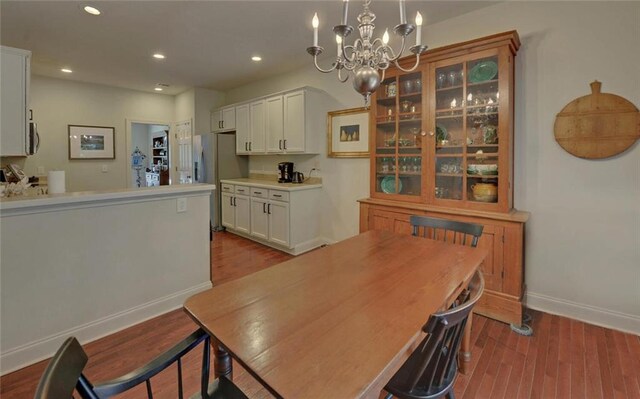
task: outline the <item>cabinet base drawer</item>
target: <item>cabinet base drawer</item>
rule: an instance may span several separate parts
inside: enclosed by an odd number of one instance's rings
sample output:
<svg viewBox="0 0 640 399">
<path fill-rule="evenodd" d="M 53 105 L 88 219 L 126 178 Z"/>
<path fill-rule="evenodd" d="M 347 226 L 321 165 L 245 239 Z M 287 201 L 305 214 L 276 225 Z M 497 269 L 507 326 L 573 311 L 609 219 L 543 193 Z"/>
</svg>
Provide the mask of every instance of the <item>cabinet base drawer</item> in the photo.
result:
<svg viewBox="0 0 640 399">
<path fill-rule="evenodd" d="M 484 293 L 474 308 L 474 312 L 481 315 L 507 323 L 520 326 L 522 322 L 522 301 L 518 298 L 485 289 Z"/>
</svg>

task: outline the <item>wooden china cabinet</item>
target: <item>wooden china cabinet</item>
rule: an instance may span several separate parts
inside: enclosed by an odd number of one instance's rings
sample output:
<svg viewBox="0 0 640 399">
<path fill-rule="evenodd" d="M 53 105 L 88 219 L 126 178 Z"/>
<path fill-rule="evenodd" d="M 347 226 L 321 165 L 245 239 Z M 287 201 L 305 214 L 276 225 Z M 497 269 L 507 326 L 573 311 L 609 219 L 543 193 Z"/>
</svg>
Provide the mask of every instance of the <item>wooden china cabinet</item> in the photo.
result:
<svg viewBox="0 0 640 399">
<path fill-rule="evenodd" d="M 477 313 L 518 326 L 522 324 L 522 301 L 524 289 L 523 255 L 524 251 L 524 225 L 530 214 L 513 209 L 513 152 L 514 58 L 520 45 L 517 32 L 512 31 L 432 50 L 422 55 L 419 68 L 408 73 L 390 67 L 378 91 L 372 96 L 370 116 L 371 145 L 370 198 L 360 200 L 360 230 L 381 229 L 410 234 L 409 216 L 424 215 L 483 224 L 484 230 L 477 246 L 490 250 L 482 268 L 486 282 L 486 291 L 476 309 Z M 409 57 L 403 67 L 409 68 L 415 59 Z"/>
</svg>

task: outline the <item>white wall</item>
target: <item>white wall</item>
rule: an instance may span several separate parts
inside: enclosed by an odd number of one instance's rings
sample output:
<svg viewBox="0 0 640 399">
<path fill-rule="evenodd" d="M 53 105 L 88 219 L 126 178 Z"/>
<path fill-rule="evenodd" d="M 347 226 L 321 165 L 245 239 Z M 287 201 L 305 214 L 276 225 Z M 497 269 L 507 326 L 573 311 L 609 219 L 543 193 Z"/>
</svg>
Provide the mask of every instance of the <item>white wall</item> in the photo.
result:
<svg viewBox="0 0 640 399">
<path fill-rule="evenodd" d="M 37 168 L 42 166 L 46 172 L 51 169 L 66 170 L 66 191 L 102 190 L 127 187 L 127 176 L 130 172 L 129 154 L 126 150 L 125 119 L 160 121 L 172 121 L 174 114 L 174 97 L 100 85 L 56 79 L 39 76 L 31 76 L 31 105 L 41 138 L 41 145 L 38 154 L 17 160 L 23 166 L 28 176 L 37 175 Z M 67 124 L 103 126 L 115 127 L 115 160 L 68 160 Z M 108 173 L 102 173 L 102 165 L 107 165 Z"/>
<path fill-rule="evenodd" d="M 323 177 L 323 199 L 321 207 L 318 211 L 321 215 L 332 215 L 322 218 L 322 231 L 325 239 L 332 241 L 339 241 L 357 234 L 359 230 L 359 208 L 357 200 L 369 196 L 369 160 L 362 158 L 346 159 L 326 158 L 327 146 L 323 143 L 320 155 L 286 155 L 250 156 L 249 171 L 276 173 L 278 162 L 289 161 L 294 162 L 296 170 L 303 172 L 306 178 L 313 167 L 321 169 L 319 173 L 314 172 L 313 176 Z M 280 91 L 306 86 L 316 87 L 327 92 L 333 99 L 332 110 L 360 107 L 364 106 L 363 98 L 352 89 L 351 84 L 340 83 L 334 74 L 322 74 L 310 66 L 307 68 L 243 86 L 227 92 L 227 103 L 234 103 Z M 322 135 L 321 142 L 326 143 L 326 123 L 316 129 Z"/>
<path fill-rule="evenodd" d="M 504 2 L 459 17 L 426 27 L 423 39 L 433 48 L 513 29 L 518 30 L 523 43 L 516 60 L 515 206 L 533 213 L 526 229 L 526 278 L 528 306 L 640 333 L 640 144 L 618 157 L 596 161 L 582 160 L 567 153 L 553 140 L 554 117 L 569 101 L 590 92 L 589 83 L 595 79 L 603 81 L 603 91 L 619 94 L 639 106 L 640 102 L 640 46 L 640 2 Z M 347 160 L 328 159 L 323 155 L 317 160 L 312 157 L 251 157 L 251 169 L 273 169 L 276 162 L 287 159 L 296 162 L 304 172 L 319 162 L 331 202 L 322 210 L 330 212 L 334 238 L 339 239 L 357 232 L 357 199 L 368 196 L 368 161 L 355 159 Z M 229 103 L 302 85 L 309 85 L 324 89 L 336 98 L 336 109 L 361 105 L 349 84 L 338 84 L 334 75 L 324 75 L 309 67 L 298 72 L 254 83 L 228 92 Z"/>
</svg>

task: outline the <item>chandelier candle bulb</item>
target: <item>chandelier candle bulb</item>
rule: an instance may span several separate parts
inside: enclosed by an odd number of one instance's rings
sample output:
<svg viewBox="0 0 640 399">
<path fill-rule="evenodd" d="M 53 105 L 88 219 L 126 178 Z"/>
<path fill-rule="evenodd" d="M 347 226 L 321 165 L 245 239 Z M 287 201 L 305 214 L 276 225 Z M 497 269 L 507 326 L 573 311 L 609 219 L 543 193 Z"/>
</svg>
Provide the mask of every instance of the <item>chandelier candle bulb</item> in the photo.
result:
<svg viewBox="0 0 640 399">
<path fill-rule="evenodd" d="M 403 0 L 399 0 L 400 19 L 400 23 L 402 24 L 406 24 L 406 18 L 405 1 Z"/>
<path fill-rule="evenodd" d="M 387 45 L 389 41 L 389 36 L 388 29 L 385 29 L 385 31 L 382 38 L 383 44 Z"/>
<path fill-rule="evenodd" d="M 318 13 L 314 13 L 314 16 L 312 20 L 313 32 L 313 46 L 318 46 L 318 32 L 319 20 L 317 14 Z"/>
<path fill-rule="evenodd" d="M 348 15 L 348 1 L 350 0 L 343 0 L 343 14 L 342 25 L 347 25 Z"/>
<path fill-rule="evenodd" d="M 336 35 L 337 51 L 337 56 L 338 58 L 341 57 L 342 53 L 342 48 L 341 44 L 342 42 L 342 38 L 338 35 Z"/>
<path fill-rule="evenodd" d="M 415 21 L 417 29 L 416 30 L 416 46 L 421 46 L 421 36 L 422 18 L 421 13 L 417 11 Z"/>
</svg>

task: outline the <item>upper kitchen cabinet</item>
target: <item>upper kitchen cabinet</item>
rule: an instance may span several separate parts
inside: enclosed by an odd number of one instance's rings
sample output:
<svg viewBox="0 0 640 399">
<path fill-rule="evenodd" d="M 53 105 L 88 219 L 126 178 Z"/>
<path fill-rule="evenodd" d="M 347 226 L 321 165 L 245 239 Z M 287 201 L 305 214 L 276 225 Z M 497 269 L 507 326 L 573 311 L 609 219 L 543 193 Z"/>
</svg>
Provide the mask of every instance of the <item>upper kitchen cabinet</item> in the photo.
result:
<svg viewBox="0 0 640 399">
<path fill-rule="evenodd" d="M 0 80 L 2 86 L 0 103 L 1 107 L 0 140 L 0 156 L 28 156 L 28 133 L 29 125 L 28 121 L 30 65 L 31 52 L 24 50 L 0 46 L 1 52 Z"/>
<path fill-rule="evenodd" d="M 230 106 L 231 107 L 226 107 L 213 111 L 211 115 L 211 124 L 212 132 L 221 132 L 232 131 L 236 130 L 236 107 Z"/>
<path fill-rule="evenodd" d="M 249 104 L 243 104 L 235 107 L 236 125 L 236 153 L 240 155 L 248 155 L 249 153 L 250 132 L 250 117 Z"/>
<path fill-rule="evenodd" d="M 236 124 L 234 129 L 223 129 L 236 131 L 236 149 L 238 154 L 255 155 L 295 153 L 319 154 L 325 135 L 327 113 L 329 110 L 330 98 L 325 92 L 308 87 L 253 99 L 248 103 L 234 106 Z M 222 117 L 220 111 L 215 111 L 212 117 L 214 127 L 218 125 L 218 118 Z M 214 132 L 224 131 L 214 129 Z"/>
</svg>

